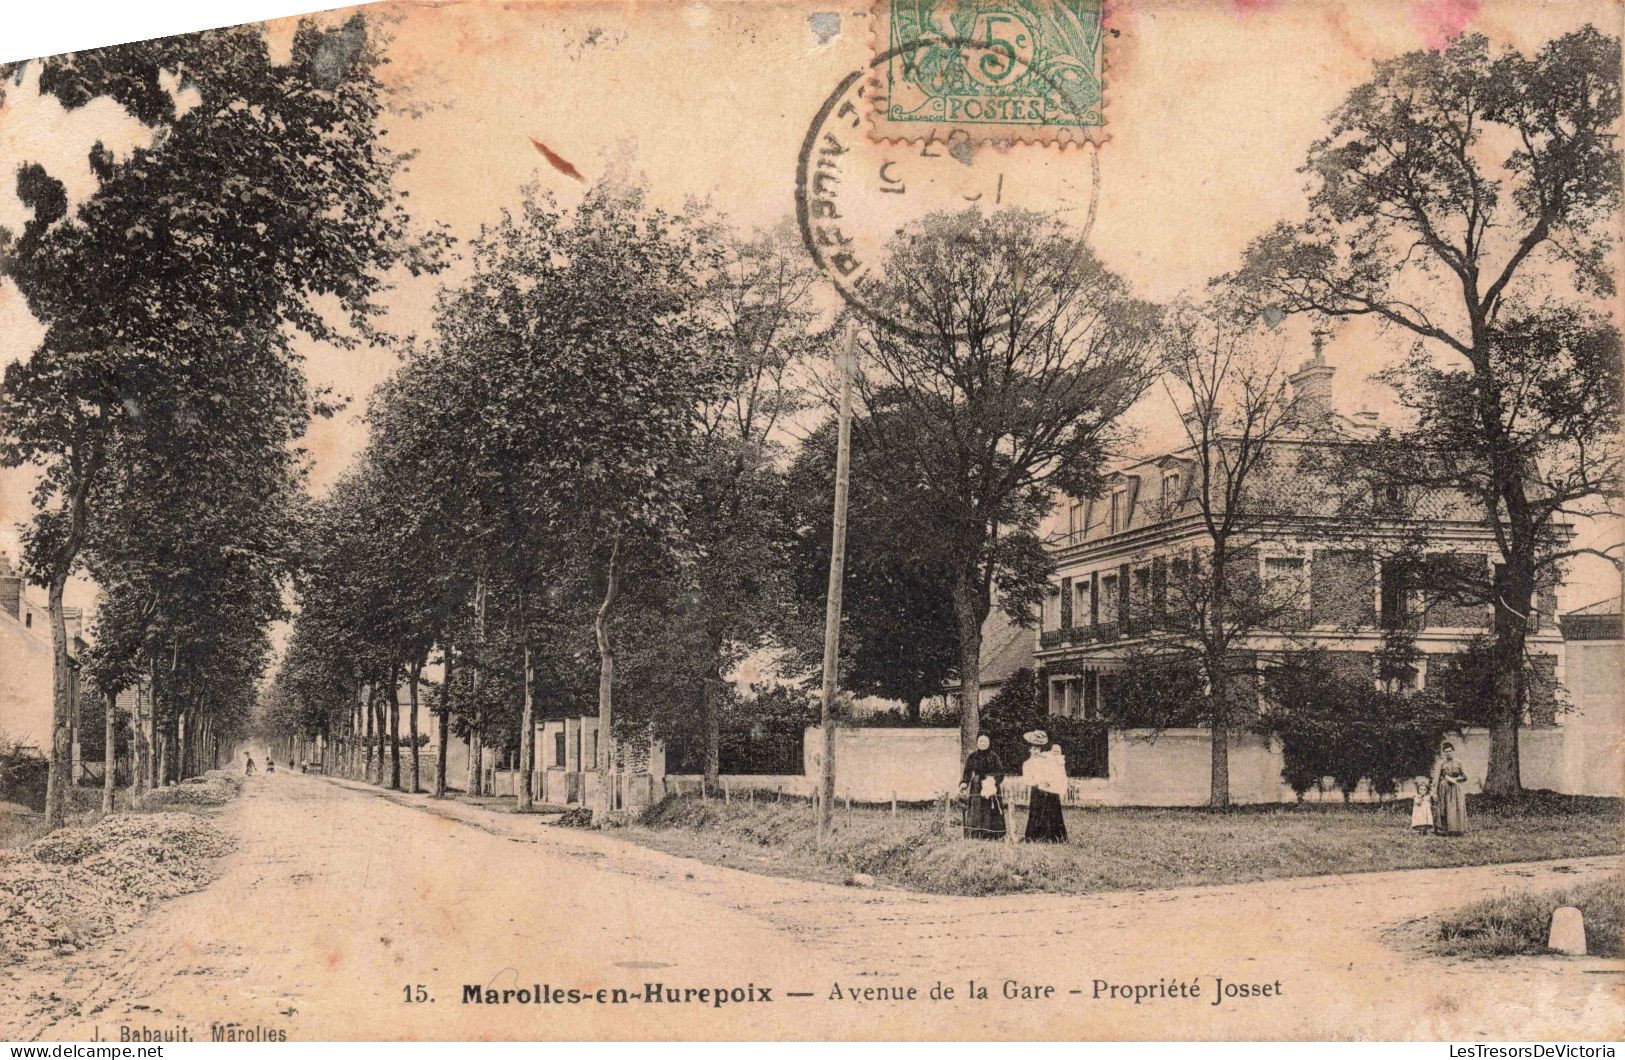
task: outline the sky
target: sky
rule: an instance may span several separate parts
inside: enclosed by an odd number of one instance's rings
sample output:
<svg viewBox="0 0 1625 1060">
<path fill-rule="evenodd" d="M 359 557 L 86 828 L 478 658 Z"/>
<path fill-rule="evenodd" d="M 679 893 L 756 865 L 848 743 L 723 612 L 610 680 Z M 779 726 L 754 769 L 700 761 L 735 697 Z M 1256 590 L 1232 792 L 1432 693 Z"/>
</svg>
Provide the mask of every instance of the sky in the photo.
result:
<svg viewBox="0 0 1625 1060">
<path fill-rule="evenodd" d="M 665 3 L 510 2 L 374 5 L 391 19 L 388 79 L 418 114 L 393 116 L 389 144 L 416 156 L 402 184 L 418 217 L 444 223 L 463 241 L 516 204 L 531 181 L 568 205 L 585 186 L 556 170 L 531 143 L 540 140 L 590 182 L 608 173 L 639 174 L 657 203 L 674 207 L 699 196 L 743 228 L 774 226 L 792 217 L 797 152 L 821 103 L 842 78 L 873 55 L 875 28 L 869 5 L 804 2 Z M 1307 0 L 1124 0 L 1108 5 L 1105 142 L 1096 148 L 1023 145 L 977 153 L 975 174 L 1001 173 L 1004 201 L 1065 208 L 1081 221 L 1097 194 L 1090 238 L 1100 257 L 1143 297 L 1161 301 L 1199 291 L 1209 278 L 1234 267 L 1249 237 L 1301 212 L 1305 179 L 1297 170 L 1329 111 L 1385 57 L 1441 43 L 1464 28 L 1526 51 L 1588 21 L 1619 34 L 1622 8 L 1607 3 L 1479 3 L 1468 0 L 1324 3 Z M 81 196 L 91 187 L 85 152 L 98 138 L 120 153 L 143 141 L 146 132 L 105 99 L 69 114 L 37 92 L 27 71 L 0 109 L 0 170 L 37 159 Z M 316 489 L 328 487 L 365 440 L 357 412 L 396 359 L 386 347 L 341 352 L 301 339 L 311 381 L 353 397 L 350 413 L 316 424 L 308 439 Z M 1402 337 L 1354 325 L 1340 330 L 1327 346 L 1337 407 L 1390 412 L 1387 395 L 1367 377 L 1409 344 Z M 428 332 L 435 287 L 458 273 L 436 278 L 403 278 L 387 297 L 389 326 L 400 333 Z M 40 331 L 13 287 L 0 284 L 0 361 L 28 356 Z M 27 473 L 0 471 L 0 548 L 16 550 L 15 523 L 29 516 Z M 1561 603 L 1576 607 L 1617 590 L 1607 564 L 1582 567 Z M 1167 438 L 1169 419 L 1153 398 L 1131 416 L 1144 448 Z M 0 224 L 15 228 L 25 215 L 11 188 L 0 186 Z M 906 145 L 874 145 L 875 157 L 923 165 Z M 1307 326 L 1294 320 L 1282 325 L 1284 340 L 1308 353 Z M 273 39 L 285 42 L 293 24 L 273 23 Z M 88 604 L 92 590 L 80 584 L 73 595 Z M 971 179 L 946 166 L 944 180 Z"/>
</svg>

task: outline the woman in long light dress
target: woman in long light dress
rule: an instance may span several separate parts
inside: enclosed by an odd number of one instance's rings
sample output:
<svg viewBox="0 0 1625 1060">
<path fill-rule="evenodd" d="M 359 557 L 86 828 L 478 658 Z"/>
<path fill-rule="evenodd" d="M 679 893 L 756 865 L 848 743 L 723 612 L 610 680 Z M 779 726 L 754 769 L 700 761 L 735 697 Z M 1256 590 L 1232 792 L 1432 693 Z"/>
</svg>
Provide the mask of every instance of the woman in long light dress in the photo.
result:
<svg viewBox="0 0 1625 1060">
<path fill-rule="evenodd" d="M 1443 756 L 1434 786 L 1435 804 L 1434 832 L 1441 835 L 1459 835 L 1465 833 L 1467 827 L 1466 806 L 1466 795 L 1467 773 L 1454 755 L 1455 749 L 1451 743 L 1445 743 L 1441 749 Z"/>
<path fill-rule="evenodd" d="M 1061 802 L 1067 783 L 1064 755 L 1058 746 L 1051 747 L 1047 733 L 1042 730 L 1034 730 L 1022 736 L 1031 751 L 1022 769 L 1023 780 L 1029 785 L 1029 813 L 1025 834 L 1026 841 L 1065 843 L 1067 838 Z"/>
</svg>

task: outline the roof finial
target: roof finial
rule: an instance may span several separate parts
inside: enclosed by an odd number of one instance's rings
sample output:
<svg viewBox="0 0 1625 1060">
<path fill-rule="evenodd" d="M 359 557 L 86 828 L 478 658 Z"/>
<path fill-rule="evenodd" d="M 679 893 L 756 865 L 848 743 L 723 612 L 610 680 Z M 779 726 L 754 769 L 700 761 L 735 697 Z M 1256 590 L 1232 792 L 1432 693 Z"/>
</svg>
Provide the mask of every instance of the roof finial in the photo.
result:
<svg viewBox="0 0 1625 1060">
<path fill-rule="evenodd" d="M 1331 333 L 1327 325 L 1316 326 L 1312 332 L 1312 353 L 1311 363 L 1317 366 L 1325 363 L 1324 350 L 1325 344 Z"/>
</svg>

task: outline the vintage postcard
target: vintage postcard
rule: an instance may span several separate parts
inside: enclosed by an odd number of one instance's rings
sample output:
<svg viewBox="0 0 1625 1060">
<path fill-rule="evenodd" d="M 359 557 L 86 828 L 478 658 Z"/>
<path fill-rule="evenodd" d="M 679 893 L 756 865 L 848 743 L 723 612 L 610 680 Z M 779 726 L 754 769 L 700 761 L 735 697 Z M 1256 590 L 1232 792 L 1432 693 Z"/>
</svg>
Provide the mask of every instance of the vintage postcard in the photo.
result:
<svg viewBox="0 0 1625 1060">
<path fill-rule="evenodd" d="M 1625 1034 L 1625 759 L 1620 314 L 1622 8 L 1604 0 L 461 0 L 378 4 L 0 63 L 0 1039 L 23 1042 L 702 1040 L 1336 1040 L 1616 1042 Z"/>
</svg>

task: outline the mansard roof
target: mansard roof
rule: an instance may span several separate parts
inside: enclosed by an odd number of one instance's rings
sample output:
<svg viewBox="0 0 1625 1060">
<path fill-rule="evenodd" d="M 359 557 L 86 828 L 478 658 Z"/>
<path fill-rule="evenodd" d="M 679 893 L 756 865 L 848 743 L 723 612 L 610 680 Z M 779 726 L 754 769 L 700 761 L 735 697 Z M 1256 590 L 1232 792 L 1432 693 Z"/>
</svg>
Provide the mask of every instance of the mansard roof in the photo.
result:
<svg viewBox="0 0 1625 1060">
<path fill-rule="evenodd" d="M 1068 498 L 1061 501 L 1051 537 L 1054 547 L 1064 548 L 1178 523 L 1199 515 L 1200 465 L 1195 444 L 1187 443 L 1175 449 L 1127 461 L 1107 474 L 1100 497 L 1079 502 Z M 1271 460 L 1254 483 L 1253 492 L 1280 506 L 1282 516 L 1318 517 L 1335 510 L 1337 501 L 1331 484 L 1311 465 L 1307 454 L 1373 437 L 1378 431 L 1374 416 L 1347 417 L 1332 412 L 1312 429 L 1297 429 L 1271 442 Z M 1478 511 L 1467 499 L 1447 491 L 1439 491 L 1422 499 L 1417 514 L 1428 520 L 1477 521 Z M 1111 528 L 1112 497 L 1117 495 L 1119 526 Z M 1235 438 L 1220 438 L 1219 446 L 1238 444 Z M 1166 496 L 1164 484 L 1173 484 L 1176 493 Z"/>
</svg>

